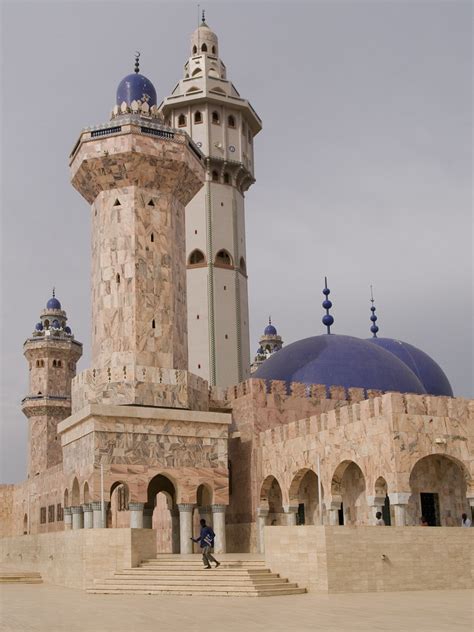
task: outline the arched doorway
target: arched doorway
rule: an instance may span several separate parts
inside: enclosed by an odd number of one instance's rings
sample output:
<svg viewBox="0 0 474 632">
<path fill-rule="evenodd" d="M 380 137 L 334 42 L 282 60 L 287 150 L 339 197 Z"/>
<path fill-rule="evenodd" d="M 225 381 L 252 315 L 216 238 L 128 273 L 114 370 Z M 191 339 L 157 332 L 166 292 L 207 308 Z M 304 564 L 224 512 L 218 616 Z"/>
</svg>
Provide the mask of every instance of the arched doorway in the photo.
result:
<svg viewBox="0 0 474 632">
<path fill-rule="evenodd" d="M 156 529 L 157 537 L 157 553 L 179 553 L 179 513 L 176 504 L 176 491 L 174 483 L 166 476 L 159 474 L 152 478 L 149 483 L 147 491 L 147 502 L 144 509 L 144 527 L 148 526 Z"/>
<path fill-rule="evenodd" d="M 80 490 L 78 480 L 79 479 L 75 478 L 74 479 L 72 487 L 71 502 L 71 506 L 75 507 L 80 505 Z"/>
<path fill-rule="evenodd" d="M 127 528 L 130 526 L 129 501 L 129 489 L 127 484 L 119 481 L 113 483 L 110 490 L 110 502 L 108 506 L 106 517 L 106 523 L 108 528 Z"/>
<path fill-rule="evenodd" d="M 375 508 L 382 513 L 382 517 L 385 524 L 385 526 L 390 526 L 392 522 L 391 516 L 389 496 L 388 495 L 388 488 L 387 483 L 384 477 L 380 476 L 375 483 L 375 498 L 381 503 Z M 375 517 L 371 516 L 372 520 Z"/>
<path fill-rule="evenodd" d="M 268 509 L 268 514 L 265 521 L 265 525 L 280 525 L 284 524 L 283 516 L 282 495 L 280 484 L 276 478 L 272 475 L 269 475 L 264 481 L 261 488 L 260 499 L 260 507 L 264 509 Z"/>
<path fill-rule="evenodd" d="M 213 493 L 211 487 L 205 484 L 201 484 L 197 489 L 196 496 L 196 506 L 193 512 L 193 533 L 195 537 L 200 533 L 200 520 L 205 519 L 207 524 L 212 527 L 213 525 L 212 507 L 213 497 Z M 201 545 L 194 543 L 194 552 L 199 552 Z"/>
<path fill-rule="evenodd" d="M 312 470 L 305 468 L 296 473 L 290 486 L 289 495 L 290 505 L 298 507 L 296 523 L 302 525 L 311 525 L 320 524 L 319 513 L 319 502 L 318 477 Z"/>
<path fill-rule="evenodd" d="M 365 492 L 366 488 L 365 478 L 361 469 L 355 462 L 347 460 L 340 463 L 334 473 L 331 484 L 331 491 L 333 496 L 341 498 L 342 502 L 339 512 L 339 525 L 363 525 L 368 523 L 368 512 L 366 496 Z"/>
<path fill-rule="evenodd" d="M 470 507 L 466 497 L 467 488 L 466 479 L 466 471 L 462 463 L 450 457 L 443 455 L 431 455 L 420 459 L 414 466 L 411 472 L 409 481 L 411 493 L 407 510 L 412 524 L 419 525 L 421 516 L 425 517 L 430 526 L 459 526 L 462 512 L 470 515 Z"/>
</svg>

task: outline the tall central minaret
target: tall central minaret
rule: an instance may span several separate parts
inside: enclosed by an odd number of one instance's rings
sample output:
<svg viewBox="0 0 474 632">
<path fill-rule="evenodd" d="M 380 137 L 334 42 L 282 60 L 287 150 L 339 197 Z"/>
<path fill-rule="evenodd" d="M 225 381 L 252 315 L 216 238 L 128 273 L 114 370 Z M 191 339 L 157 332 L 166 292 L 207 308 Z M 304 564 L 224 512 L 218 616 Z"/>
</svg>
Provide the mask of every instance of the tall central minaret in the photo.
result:
<svg viewBox="0 0 474 632">
<path fill-rule="evenodd" d="M 254 181 L 254 161 L 253 138 L 261 129 L 261 121 L 247 100 L 241 98 L 235 87 L 226 77 L 226 67 L 219 57 L 218 38 L 205 22 L 203 17 L 203 21 L 193 34 L 191 40 L 191 55 L 184 67 L 184 77 L 159 107 L 170 127 L 186 130 L 206 157 L 206 184 L 186 207 L 186 236 L 189 360 L 189 370 L 214 384 L 221 385 L 235 384 L 250 377 L 250 361 L 244 194 Z"/>
</svg>

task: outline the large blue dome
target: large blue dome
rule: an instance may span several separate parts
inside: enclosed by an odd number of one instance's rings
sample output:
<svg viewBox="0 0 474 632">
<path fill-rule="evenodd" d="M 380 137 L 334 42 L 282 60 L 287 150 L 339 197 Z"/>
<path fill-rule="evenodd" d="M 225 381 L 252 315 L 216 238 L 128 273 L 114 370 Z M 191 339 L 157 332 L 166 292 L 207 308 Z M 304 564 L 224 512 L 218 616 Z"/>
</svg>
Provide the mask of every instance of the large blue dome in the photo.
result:
<svg viewBox="0 0 474 632">
<path fill-rule="evenodd" d="M 129 75 L 128 75 L 119 83 L 116 94 L 116 103 L 119 107 L 124 102 L 130 106 L 133 101 L 146 101 L 150 107 L 157 104 L 157 98 L 156 91 L 151 81 L 144 76 L 138 73 L 134 73 Z"/>
<path fill-rule="evenodd" d="M 308 338 L 292 343 L 267 359 L 252 376 L 256 378 L 332 386 L 354 387 L 406 393 L 427 394 L 424 386 L 410 368 L 392 353 L 368 341 L 349 336 L 328 334 Z"/>
<path fill-rule="evenodd" d="M 264 335 L 277 335 L 277 331 L 275 327 L 271 324 L 270 324 L 266 326 L 264 330 Z"/>
<path fill-rule="evenodd" d="M 410 344 L 396 339 L 375 337 L 368 340 L 372 343 L 392 353 L 409 367 L 418 378 L 423 385 L 428 394 L 440 396 L 453 396 L 452 388 L 447 377 L 439 365 L 428 355 L 424 352 Z"/>
<path fill-rule="evenodd" d="M 53 296 L 53 297 L 48 300 L 46 307 L 48 309 L 61 309 L 61 304 L 58 299 Z"/>
</svg>

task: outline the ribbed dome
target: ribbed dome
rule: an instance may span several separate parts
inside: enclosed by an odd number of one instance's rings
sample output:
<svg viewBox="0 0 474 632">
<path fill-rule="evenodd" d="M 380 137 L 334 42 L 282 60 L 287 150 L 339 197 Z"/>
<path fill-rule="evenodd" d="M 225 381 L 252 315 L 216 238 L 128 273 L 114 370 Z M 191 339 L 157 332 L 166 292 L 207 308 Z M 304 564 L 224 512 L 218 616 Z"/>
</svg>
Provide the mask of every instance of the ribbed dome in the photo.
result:
<svg viewBox="0 0 474 632">
<path fill-rule="evenodd" d="M 423 385 L 428 394 L 440 396 L 453 396 L 453 391 L 448 379 L 441 367 L 426 353 L 410 344 L 396 339 L 375 337 L 368 340 L 372 343 L 390 352 L 406 364 L 417 377 Z"/>
<path fill-rule="evenodd" d="M 425 394 L 426 390 L 421 382 L 409 367 L 392 353 L 368 341 L 349 336 L 331 334 L 307 338 L 288 345 L 277 353 L 270 356 L 252 376 L 256 378 L 332 386 L 354 387 L 408 393 Z"/>
<path fill-rule="evenodd" d="M 124 102 L 130 106 L 133 101 L 143 102 L 146 101 L 150 107 L 157 104 L 157 98 L 156 91 L 151 81 L 144 76 L 138 73 L 135 73 L 128 75 L 119 83 L 116 94 L 116 103 L 119 107 Z"/>
</svg>

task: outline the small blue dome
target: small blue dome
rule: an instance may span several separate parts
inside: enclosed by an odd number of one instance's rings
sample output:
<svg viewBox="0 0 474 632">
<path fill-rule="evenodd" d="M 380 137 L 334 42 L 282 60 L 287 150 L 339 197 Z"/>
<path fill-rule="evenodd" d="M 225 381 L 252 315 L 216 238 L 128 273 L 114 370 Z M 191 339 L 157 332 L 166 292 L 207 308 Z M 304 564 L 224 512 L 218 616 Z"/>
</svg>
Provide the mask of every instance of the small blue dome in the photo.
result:
<svg viewBox="0 0 474 632">
<path fill-rule="evenodd" d="M 43 324 L 40 322 L 38 322 L 35 327 L 36 331 L 43 331 Z"/>
<path fill-rule="evenodd" d="M 60 329 L 60 322 L 56 319 L 55 318 L 52 322 L 52 327 L 56 329 Z"/>
<path fill-rule="evenodd" d="M 266 326 L 264 331 L 264 335 L 277 335 L 277 331 L 275 327 L 271 324 L 270 324 Z"/>
<path fill-rule="evenodd" d="M 68 326 L 67 325 L 64 329 L 65 333 L 67 334 L 71 334 L 71 328 Z"/>
<path fill-rule="evenodd" d="M 427 354 L 414 346 L 399 340 L 388 338 L 374 338 L 369 339 L 370 342 L 390 352 L 406 364 L 417 377 L 423 385 L 428 394 L 439 396 L 453 396 L 453 391 L 451 386 L 447 377 L 439 365 Z"/>
<path fill-rule="evenodd" d="M 46 307 L 48 309 L 61 309 L 61 304 L 57 298 L 53 297 L 48 300 Z"/>
<path fill-rule="evenodd" d="M 155 88 L 149 79 L 138 73 L 135 73 L 128 75 L 119 83 L 116 94 L 116 103 L 119 107 L 124 102 L 130 106 L 133 101 L 146 101 L 150 107 L 157 104 L 157 97 Z"/>
<path fill-rule="evenodd" d="M 425 394 L 426 390 L 418 378 L 407 365 L 391 353 L 364 340 L 349 336 L 331 334 L 307 338 L 288 345 L 268 358 L 253 375 L 254 378 L 313 384 L 323 384 L 327 386 L 343 386 L 347 388 L 354 387 L 406 393 Z"/>
</svg>

